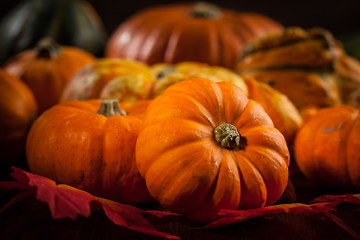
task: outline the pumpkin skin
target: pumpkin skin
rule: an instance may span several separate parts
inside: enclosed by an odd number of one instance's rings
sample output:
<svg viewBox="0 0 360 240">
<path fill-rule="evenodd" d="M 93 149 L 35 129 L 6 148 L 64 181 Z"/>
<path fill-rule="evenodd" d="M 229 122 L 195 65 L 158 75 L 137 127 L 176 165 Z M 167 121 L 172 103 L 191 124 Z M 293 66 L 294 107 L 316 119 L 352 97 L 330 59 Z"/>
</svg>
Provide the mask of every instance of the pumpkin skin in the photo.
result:
<svg viewBox="0 0 360 240">
<path fill-rule="evenodd" d="M 248 97 L 253 100 L 254 100 L 260 104 L 273 121 L 274 125 L 284 136 L 289 146 L 292 146 L 295 137 L 298 130 L 302 124 L 302 117 L 299 112 L 295 105 L 291 102 L 287 96 L 283 94 L 271 87 L 265 83 L 257 81 L 253 78 L 245 77 L 244 79 L 248 87 L 249 91 Z"/>
<path fill-rule="evenodd" d="M 152 69 L 157 79 L 153 87 L 152 94 L 152 98 L 156 97 L 163 93 L 170 85 L 188 78 L 194 77 L 201 78 L 206 78 L 211 80 L 215 82 L 225 81 L 234 84 L 240 88 L 244 91 L 247 96 L 248 92 L 247 86 L 243 78 L 231 70 L 223 67 L 217 66 L 210 66 L 204 63 L 192 62 L 179 62 L 181 63 L 173 64 L 159 63 L 152 66 Z"/>
<path fill-rule="evenodd" d="M 60 44 L 66 46 L 71 46 L 83 49 L 99 57 L 103 55 L 105 46 L 107 39 L 107 34 L 100 18 L 94 9 L 88 1 L 60 0 L 27 0 L 20 3 L 1 20 L 0 25 L 0 64 L 2 64 L 10 58 L 17 54 L 30 48 L 34 48 L 39 41 L 46 37 L 50 37 Z"/>
<path fill-rule="evenodd" d="M 236 72 L 243 76 L 251 76 L 259 81 L 267 83 L 277 90 L 287 95 L 298 109 L 311 105 L 321 108 L 322 107 L 336 106 L 342 104 L 348 104 L 354 106 L 360 106 L 360 63 L 346 54 L 337 40 L 327 30 L 316 28 L 306 30 L 299 28 L 287 28 L 280 34 L 275 34 L 253 42 L 248 44 L 242 52 L 238 63 L 236 67 Z"/>
<path fill-rule="evenodd" d="M 273 32 L 278 32 L 283 29 L 282 25 L 266 16 L 254 13 L 237 12 L 229 9 L 221 8 L 210 4 L 204 3 L 197 4 L 193 3 L 182 3 L 152 7 L 139 12 L 123 22 L 111 36 L 106 47 L 105 56 L 110 57 L 128 58 L 147 63 L 150 65 L 163 62 L 168 63 L 175 63 L 186 61 L 204 62 L 213 65 L 226 67 L 232 69 L 235 65 L 239 53 L 245 43 Z"/>
<path fill-rule="evenodd" d="M 117 99 L 121 102 L 135 103 L 137 101 L 149 99 L 155 78 L 150 67 L 146 65 L 136 61 L 121 59 L 102 58 L 97 60 L 92 64 L 81 69 L 73 78 L 65 88 L 62 94 L 60 101 L 74 100 L 103 99 Z"/>
<path fill-rule="evenodd" d="M 215 83 L 208 79 L 193 78 L 171 85 L 163 94 L 153 100 L 147 110 L 136 146 L 136 160 L 139 171 L 145 179 L 150 195 L 164 207 L 174 212 L 181 213 L 193 221 L 206 222 L 219 218 L 218 211 L 222 209 L 255 208 L 272 204 L 280 198 L 288 182 L 289 153 L 284 137 L 273 125 L 272 121 L 259 104 L 252 100 L 248 99 L 241 89 L 232 84 L 225 82 Z M 213 133 L 223 123 L 233 124 L 241 135 L 237 146 L 232 150 L 220 146 L 215 137 L 220 135 Z M 225 141 L 224 147 L 229 143 Z M 235 140 L 230 137 L 228 140 Z"/>
<path fill-rule="evenodd" d="M 300 170 L 304 175 L 318 186 L 324 188 L 332 190 L 349 191 L 358 191 L 360 187 L 360 114 L 358 109 L 348 106 L 339 106 L 335 107 L 331 107 L 318 110 L 311 118 L 309 118 L 299 130 L 295 140 L 295 156 L 296 162 Z"/>
<path fill-rule="evenodd" d="M 3 69 L 0 69 L 0 115 L 2 116 L 0 120 L 0 165 L 5 166 L 16 165 L 16 162 L 20 160 L 25 154 L 25 143 L 27 134 L 30 127 L 37 115 L 37 107 L 34 96 L 29 88 L 19 79 L 6 73 Z"/>
<path fill-rule="evenodd" d="M 5 63 L 4 68 L 6 72 L 19 78 L 28 85 L 33 92 L 39 108 L 39 113 L 41 113 L 50 107 L 58 103 L 63 90 L 74 74 L 85 66 L 95 61 L 95 57 L 89 53 L 77 48 L 59 45 L 51 39 L 46 38 L 39 42 L 36 48 L 25 51 L 10 59 Z"/>
<path fill-rule="evenodd" d="M 139 130 L 142 121 L 137 116 L 127 115 L 112 115 L 107 117 L 97 112 L 100 108 L 100 100 L 79 101 L 75 100 L 56 105 L 43 113 L 34 123 L 28 135 L 26 147 L 26 156 L 29 167 L 32 172 L 52 179 L 58 183 L 70 185 L 89 192 L 95 195 L 124 203 L 140 203 L 151 199 L 148 193 L 144 180 L 138 172 L 135 161 L 135 145 Z"/>
</svg>

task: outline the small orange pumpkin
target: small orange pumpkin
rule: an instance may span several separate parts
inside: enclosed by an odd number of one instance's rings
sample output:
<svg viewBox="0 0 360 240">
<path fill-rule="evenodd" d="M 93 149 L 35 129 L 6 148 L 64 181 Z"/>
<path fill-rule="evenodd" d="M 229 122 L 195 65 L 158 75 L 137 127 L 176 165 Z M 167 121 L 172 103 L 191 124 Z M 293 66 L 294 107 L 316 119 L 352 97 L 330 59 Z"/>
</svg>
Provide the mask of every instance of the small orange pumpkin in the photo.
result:
<svg viewBox="0 0 360 240">
<path fill-rule="evenodd" d="M 360 113 L 358 109 L 348 106 L 339 106 L 335 107 L 331 107 L 318 110 L 314 115 L 305 122 L 298 132 L 295 141 L 295 156 L 296 162 L 301 172 L 309 179 L 319 186 L 332 190 L 349 191 L 360 190 Z"/>
<path fill-rule="evenodd" d="M 43 113 L 34 123 L 27 138 L 26 153 L 27 160 L 30 170 L 35 173 L 50 178 L 59 183 L 67 184 L 87 191 L 95 195 L 126 203 L 140 203 L 151 199 L 148 193 L 144 180 L 138 172 L 135 161 L 135 145 L 142 120 L 135 116 L 127 115 L 119 107 L 117 100 L 102 100 L 78 101 L 73 100 L 56 105 Z"/>
<path fill-rule="evenodd" d="M 6 73 L 3 69 L 0 69 L 0 116 L 1 114 L 0 123 L 0 162 L 1 166 L 9 165 L 16 165 L 15 162 L 25 155 L 25 142 L 28 131 L 30 127 L 37 115 L 37 107 L 34 96 L 29 88 L 19 79 Z"/>
<path fill-rule="evenodd" d="M 137 13 L 122 23 L 115 31 L 109 40 L 106 48 L 105 57 L 111 57 L 128 58 L 146 63 L 151 65 L 157 63 L 163 62 L 168 63 L 176 63 L 184 61 L 188 61 L 203 62 L 212 65 L 223 66 L 232 69 L 235 65 L 238 55 L 244 44 L 273 32 L 278 32 L 283 29 L 282 25 L 276 21 L 259 13 L 240 12 L 229 9 L 223 8 L 204 2 L 198 3 L 183 3 L 151 7 L 142 11 Z"/>
<path fill-rule="evenodd" d="M 205 222 L 219 218 L 218 211 L 222 209 L 255 208 L 272 204 L 279 199 L 287 186 L 288 180 L 289 153 L 284 136 L 274 127 L 272 121 L 259 104 L 247 98 L 243 91 L 235 85 L 225 82 L 216 83 L 210 80 L 201 78 L 193 78 L 176 83 L 171 86 L 161 95 L 154 99 L 148 108 L 143 123 L 136 145 L 136 160 L 139 171 L 145 179 L 150 194 L 166 208 L 172 211 L 185 214 L 191 220 Z"/>
<path fill-rule="evenodd" d="M 27 84 L 34 94 L 36 100 L 39 108 L 39 113 L 58 103 L 60 97 L 63 90 L 74 74 L 86 65 L 94 61 L 96 57 L 84 51 L 74 47 L 62 47 L 50 39 L 46 38 L 39 42 L 36 48 L 25 51 L 8 60 L 5 64 L 4 68 L 8 73 L 17 77 Z"/>
</svg>

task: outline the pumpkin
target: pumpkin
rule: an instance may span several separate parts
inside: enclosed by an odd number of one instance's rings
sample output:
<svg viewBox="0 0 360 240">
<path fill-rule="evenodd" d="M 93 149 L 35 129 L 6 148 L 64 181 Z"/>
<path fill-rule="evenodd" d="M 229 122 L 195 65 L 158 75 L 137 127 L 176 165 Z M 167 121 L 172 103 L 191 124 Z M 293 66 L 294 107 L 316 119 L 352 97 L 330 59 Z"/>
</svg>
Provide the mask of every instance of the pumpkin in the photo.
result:
<svg viewBox="0 0 360 240">
<path fill-rule="evenodd" d="M 266 16 L 256 13 L 246 13 L 219 7 L 208 3 L 201 2 L 199 3 L 181 3 L 169 5 L 155 6 L 145 9 L 135 14 L 120 24 L 110 37 L 105 50 L 105 56 L 110 57 L 127 58 L 132 59 L 146 63 L 150 65 L 163 62 L 168 63 L 175 63 L 186 61 L 204 62 L 213 65 L 227 67 L 231 69 L 234 67 L 240 51 L 245 43 L 273 32 L 278 32 L 283 29 L 282 25 L 276 21 Z"/>
<path fill-rule="evenodd" d="M 4 70 L 10 74 L 19 78 L 28 85 L 33 92 L 39 108 L 39 112 L 41 113 L 58 102 L 63 90 L 74 74 L 82 68 L 95 60 L 94 56 L 80 49 L 66 46 L 63 47 L 59 45 L 51 39 L 45 38 L 38 43 L 36 48 L 25 51 L 15 56 L 5 63 Z"/>
<path fill-rule="evenodd" d="M 239 61 L 236 67 L 236 71 L 243 76 L 249 76 L 253 77 L 259 81 L 267 83 L 277 90 L 287 95 L 296 107 L 300 109 L 308 105 L 320 107 L 336 106 L 342 104 L 347 104 L 355 106 L 360 104 L 360 63 L 346 54 L 337 40 L 333 38 L 332 34 L 324 29 L 316 28 L 306 30 L 299 28 L 288 28 L 280 34 L 275 34 L 253 42 L 248 44 L 243 50 Z"/>
<path fill-rule="evenodd" d="M 232 83 L 238 86 L 244 91 L 247 96 L 248 90 L 243 78 L 231 70 L 223 67 L 217 66 L 209 66 L 208 64 L 195 62 L 179 62 L 181 63 L 173 64 L 159 63 L 152 66 L 152 70 L 157 78 L 157 80 L 154 84 L 152 92 L 152 97 L 156 97 L 162 93 L 171 85 L 175 83 L 191 77 L 195 77 L 206 78 L 216 82 L 224 81 Z"/>
<path fill-rule="evenodd" d="M 136 116 L 127 113 L 119 107 L 117 100 L 97 100 L 81 101 L 73 100 L 56 105 L 43 113 L 34 123 L 28 135 L 26 147 L 26 155 L 29 168 L 32 172 L 52 179 L 58 183 L 70 185 L 89 192 L 97 196 L 103 197 L 125 203 L 140 203 L 151 199 L 148 193 L 144 180 L 140 175 L 137 169 L 135 159 L 135 145 L 142 120 Z"/>
<path fill-rule="evenodd" d="M 103 58 L 97 60 L 92 64 L 81 69 L 71 80 L 64 90 L 61 97 L 60 101 L 73 100 L 80 100 L 95 99 L 99 98 L 104 99 L 117 99 L 121 102 L 135 103 L 136 101 L 149 99 L 152 87 L 155 81 L 155 77 L 154 77 L 150 67 L 146 65 L 136 61 L 121 59 L 115 59 Z"/>
<path fill-rule="evenodd" d="M 66 46 L 72 46 L 80 48 L 97 56 L 102 56 L 104 51 L 104 47 L 107 40 L 107 34 L 100 18 L 89 2 L 81 0 L 27 0 L 21 2 L 0 21 L 0 64 L 2 64 L 11 57 L 21 52 L 34 47 L 42 39 L 46 37 L 50 37 L 60 44 Z"/>
<path fill-rule="evenodd" d="M 201 222 L 206 222 L 219 218 L 219 209 L 236 209 L 255 208 L 272 204 L 279 199 L 287 185 L 288 177 L 289 153 L 284 136 L 273 126 L 273 122 L 260 105 L 253 100 L 249 100 L 241 89 L 231 83 L 223 82 L 216 83 L 208 79 L 200 78 L 193 78 L 173 84 L 163 94 L 154 99 L 148 107 L 136 145 L 136 163 L 141 174 L 145 179 L 150 195 L 164 207 L 174 212 L 181 213 L 191 220 Z"/>
<path fill-rule="evenodd" d="M 301 172 L 309 179 L 319 187 L 332 190 L 349 191 L 360 191 L 360 114 L 359 109 L 348 106 L 337 106 L 318 110 L 311 118 L 309 118 L 299 130 L 295 140 L 295 156 L 296 162 Z"/>
<path fill-rule="evenodd" d="M 265 83 L 257 81 L 249 77 L 245 77 L 244 79 L 248 87 L 249 91 L 248 97 L 253 100 L 254 100 L 260 104 L 273 121 L 274 125 L 284 136 L 289 146 L 292 146 L 295 136 L 298 130 L 302 124 L 302 117 L 300 113 L 293 103 L 292 103 L 287 96 L 276 90 Z"/>
<path fill-rule="evenodd" d="M 25 142 L 28 131 L 37 114 L 37 107 L 34 96 L 29 88 L 19 79 L 6 73 L 3 69 L 0 69 L 0 115 L 2 116 L 0 120 L 0 164 L 3 168 L 5 166 L 16 165 L 25 154 Z"/>
</svg>

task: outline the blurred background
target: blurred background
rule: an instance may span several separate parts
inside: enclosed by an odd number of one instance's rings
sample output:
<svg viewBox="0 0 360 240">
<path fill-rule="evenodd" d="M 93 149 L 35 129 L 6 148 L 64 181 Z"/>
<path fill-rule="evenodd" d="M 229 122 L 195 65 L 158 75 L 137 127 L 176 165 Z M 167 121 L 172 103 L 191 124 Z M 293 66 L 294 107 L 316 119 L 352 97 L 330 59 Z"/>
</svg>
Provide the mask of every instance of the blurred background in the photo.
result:
<svg viewBox="0 0 360 240">
<path fill-rule="evenodd" d="M 360 0 L 345 0 L 339 1 L 315 0 L 289 0 L 291 1 L 275 0 L 268 1 L 262 0 L 250 0 L 246 1 L 236 0 L 209 0 L 207 1 L 225 7 L 234 9 L 240 11 L 248 11 L 262 13 L 280 22 L 285 26 L 299 26 L 304 28 L 321 27 L 331 31 L 336 37 L 340 37 L 360 31 Z M 154 1 L 136 0 L 125 1 L 113 0 L 88 0 L 96 10 L 102 19 L 108 34 L 111 34 L 120 23 L 133 14 L 140 10 L 150 6 L 173 3 L 181 1 L 172 1 L 158 0 Z M 0 16 L 1 18 L 9 12 L 14 7 L 22 1 L 20 0 L 2 0 L 2 6 L 0 9 Z"/>
</svg>

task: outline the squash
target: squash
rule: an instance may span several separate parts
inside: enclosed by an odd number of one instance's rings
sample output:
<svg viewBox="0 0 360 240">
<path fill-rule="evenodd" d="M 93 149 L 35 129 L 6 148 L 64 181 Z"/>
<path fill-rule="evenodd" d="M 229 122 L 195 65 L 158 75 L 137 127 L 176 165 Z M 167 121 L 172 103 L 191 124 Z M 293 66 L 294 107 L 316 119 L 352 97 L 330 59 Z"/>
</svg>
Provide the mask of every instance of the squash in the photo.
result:
<svg viewBox="0 0 360 240">
<path fill-rule="evenodd" d="M 159 63 L 152 66 L 152 69 L 157 80 L 154 84 L 152 92 L 152 97 L 155 97 L 161 94 L 171 85 L 175 83 L 191 77 L 195 77 L 206 78 L 216 82 L 224 81 L 229 82 L 236 85 L 242 89 L 247 96 L 248 90 L 243 78 L 231 70 L 223 67 L 217 66 L 211 66 L 207 64 L 203 63 L 195 62 L 179 62 L 181 63 L 173 64 Z"/>
<path fill-rule="evenodd" d="M 221 66 L 233 69 L 238 58 L 238 55 L 244 44 L 273 32 L 278 32 L 283 29 L 282 25 L 276 21 L 266 16 L 256 13 L 246 13 L 219 7 L 208 3 L 201 2 L 197 3 L 182 3 L 150 7 L 135 14 L 120 24 L 110 37 L 106 47 L 105 56 L 110 57 L 126 58 L 136 60 L 151 65 L 162 62 L 169 63 L 176 63 L 186 61 L 191 61 L 207 63 L 211 65 Z"/>
<path fill-rule="evenodd" d="M 259 81 L 268 83 L 272 87 L 288 96 L 295 106 L 300 109 L 309 105 L 320 107 L 318 108 L 346 104 L 354 106 L 360 106 L 360 63 L 346 54 L 337 40 L 333 37 L 331 33 L 323 29 L 317 28 L 306 30 L 299 28 L 288 28 L 280 34 L 275 34 L 253 42 L 248 44 L 243 50 L 235 71 L 243 76 L 249 76 L 253 77 Z"/>
<path fill-rule="evenodd" d="M 26 0 L 21 2 L 0 21 L 0 64 L 2 64 L 11 57 L 30 48 L 34 48 L 39 41 L 46 37 L 52 38 L 61 45 L 68 46 L 78 47 L 99 57 L 103 55 L 104 49 L 107 39 L 107 34 L 100 18 L 96 12 L 88 1 L 78 0 Z"/>
<path fill-rule="evenodd" d="M 249 90 L 249 94 L 248 97 L 253 100 L 254 100 L 260 104 L 273 121 L 274 125 L 284 136 L 287 142 L 289 147 L 292 147 L 293 142 L 297 132 L 303 122 L 300 113 L 293 103 L 289 99 L 287 96 L 276 90 L 265 83 L 257 81 L 254 79 L 249 77 L 245 77 L 244 79 L 246 83 Z"/>
<path fill-rule="evenodd" d="M 171 211 L 184 214 L 188 219 L 199 222 L 207 222 L 220 217 L 218 211 L 222 209 L 238 209 L 255 208 L 272 204 L 279 199 L 287 186 L 288 180 L 289 153 L 284 136 L 274 127 L 270 118 L 259 104 L 252 100 L 249 100 L 241 89 L 231 83 L 223 82 L 216 83 L 208 79 L 200 78 L 192 78 L 173 84 L 163 93 L 152 101 L 147 110 L 136 144 L 136 163 L 141 174 L 145 179 L 149 191 L 153 198 L 163 206 Z"/>
<path fill-rule="evenodd" d="M 2 168 L 6 166 L 16 165 L 21 163 L 22 159 L 25 155 L 25 142 L 28 131 L 33 122 L 37 116 L 37 106 L 32 92 L 21 80 L 7 73 L 2 69 L 0 69 L 0 113 L 1 117 L 0 122 L 0 164 Z"/>
<path fill-rule="evenodd" d="M 119 107 L 117 100 L 98 100 L 80 101 L 74 100 L 58 104 L 46 111 L 36 120 L 31 128 L 27 139 L 26 150 L 27 161 L 31 172 L 47 177 L 59 183 L 70 185 L 89 192 L 97 196 L 107 198 L 124 203 L 139 203 L 151 200 L 144 181 L 137 169 L 135 159 L 135 145 L 142 120 L 136 116 L 127 113 Z"/>
<path fill-rule="evenodd" d="M 349 191 L 360 191 L 360 114 L 359 110 L 350 106 L 338 106 L 336 107 L 331 107 L 318 110 L 311 118 L 309 118 L 299 130 L 295 140 L 295 157 L 297 165 L 302 173 L 317 186 L 329 190 L 334 190 L 349 194 Z"/>
<path fill-rule="evenodd" d="M 151 90 L 155 81 L 155 78 L 150 67 L 139 62 L 123 59 L 117 59 L 103 58 L 97 60 L 92 64 L 81 69 L 70 81 L 65 88 L 59 101 L 73 100 L 104 99 L 117 99 L 121 102 L 125 102 L 134 103 L 141 100 L 146 100 L 150 98 Z"/>
<path fill-rule="evenodd" d="M 85 66 L 95 61 L 95 57 L 91 54 L 77 48 L 66 46 L 61 46 L 48 37 L 39 42 L 35 48 L 20 53 L 7 61 L 4 66 L 4 70 L 10 74 L 19 78 L 28 85 L 33 92 L 39 108 L 39 113 L 41 113 L 53 105 L 58 103 L 63 90 L 74 74 Z"/>
</svg>

